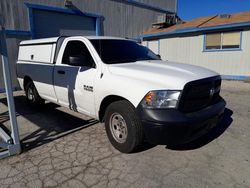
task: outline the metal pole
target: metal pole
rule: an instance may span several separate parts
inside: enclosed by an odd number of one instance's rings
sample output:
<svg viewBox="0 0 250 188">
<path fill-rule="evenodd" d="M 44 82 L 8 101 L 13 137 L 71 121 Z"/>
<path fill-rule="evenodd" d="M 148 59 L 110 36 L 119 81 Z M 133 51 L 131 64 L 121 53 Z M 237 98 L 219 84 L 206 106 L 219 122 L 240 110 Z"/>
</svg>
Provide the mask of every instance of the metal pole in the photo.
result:
<svg viewBox="0 0 250 188">
<path fill-rule="evenodd" d="M 16 146 L 13 148 L 8 148 L 12 151 L 10 151 L 10 155 L 21 152 L 20 141 L 19 137 L 19 133 L 17 124 L 15 107 L 12 90 L 11 75 L 8 59 L 7 48 L 6 42 L 6 38 L 5 29 L 1 23 L 1 29 L 0 33 L 1 39 L 1 48 L 0 52 L 2 61 L 3 70 L 3 74 L 6 92 L 8 107 L 10 119 L 11 127 L 11 135 L 12 141 L 11 140 L 8 142 L 13 142 L 14 143 L 10 143 L 8 144 L 13 144 Z"/>
</svg>

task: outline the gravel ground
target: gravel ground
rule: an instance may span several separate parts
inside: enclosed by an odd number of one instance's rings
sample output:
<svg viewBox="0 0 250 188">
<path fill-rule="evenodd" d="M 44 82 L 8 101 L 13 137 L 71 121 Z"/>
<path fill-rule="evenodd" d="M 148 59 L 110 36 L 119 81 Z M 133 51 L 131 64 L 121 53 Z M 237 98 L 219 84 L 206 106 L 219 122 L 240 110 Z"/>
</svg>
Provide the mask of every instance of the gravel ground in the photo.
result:
<svg viewBox="0 0 250 188">
<path fill-rule="evenodd" d="M 189 144 L 173 148 L 162 145 L 156 146 L 145 145 L 139 152 L 132 154 L 121 154 L 111 146 L 106 136 L 103 125 L 90 118 L 71 112 L 66 109 L 50 103 L 42 110 L 34 110 L 27 106 L 22 92 L 15 92 L 15 99 L 17 115 L 23 149 L 23 153 L 0 161 L 0 187 L 123 187 L 195 187 L 199 188 L 206 187 L 250 187 L 250 83 L 231 81 L 224 81 L 222 87 L 222 95 L 227 102 L 227 108 L 222 122 L 213 130 L 203 137 Z M 5 95 L 0 93 L 0 125 L 8 127 L 9 123 Z"/>
</svg>

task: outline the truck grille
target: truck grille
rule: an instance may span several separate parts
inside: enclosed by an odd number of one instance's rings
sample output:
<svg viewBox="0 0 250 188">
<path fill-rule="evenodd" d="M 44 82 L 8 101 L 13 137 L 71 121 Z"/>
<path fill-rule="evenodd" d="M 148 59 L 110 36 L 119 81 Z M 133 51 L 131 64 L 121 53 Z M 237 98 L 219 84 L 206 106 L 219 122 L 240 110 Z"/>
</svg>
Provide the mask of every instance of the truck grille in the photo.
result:
<svg viewBox="0 0 250 188">
<path fill-rule="evenodd" d="M 220 94 L 221 80 L 220 76 L 215 76 L 217 77 L 212 77 L 200 80 L 190 82 L 186 84 L 182 93 L 178 107 L 180 111 L 185 112 L 191 112 L 199 110 L 208 106 L 214 104 L 219 101 L 220 97 L 219 92 Z"/>
</svg>

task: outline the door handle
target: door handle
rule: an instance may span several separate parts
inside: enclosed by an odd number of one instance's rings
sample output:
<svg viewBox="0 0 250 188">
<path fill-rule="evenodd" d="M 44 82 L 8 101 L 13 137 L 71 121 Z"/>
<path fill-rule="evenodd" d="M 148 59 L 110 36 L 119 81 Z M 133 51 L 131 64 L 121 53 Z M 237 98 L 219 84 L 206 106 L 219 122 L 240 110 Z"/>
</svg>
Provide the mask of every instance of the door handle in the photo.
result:
<svg viewBox="0 0 250 188">
<path fill-rule="evenodd" d="M 57 73 L 60 74 L 65 74 L 65 71 L 61 70 L 58 70 Z"/>
</svg>

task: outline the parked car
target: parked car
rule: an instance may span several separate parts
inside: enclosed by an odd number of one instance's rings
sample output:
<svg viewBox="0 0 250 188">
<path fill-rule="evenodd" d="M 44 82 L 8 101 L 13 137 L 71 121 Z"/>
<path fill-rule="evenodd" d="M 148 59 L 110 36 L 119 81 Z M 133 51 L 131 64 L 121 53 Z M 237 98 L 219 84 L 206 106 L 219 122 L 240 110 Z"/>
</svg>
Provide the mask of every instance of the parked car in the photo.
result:
<svg viewBox="0 0 250 188">
<path fill-rule="evenodd" d="M 113 37 L 79 36 L 72 37 L 59 37 L 24 41 L 20 43 L 17 65 L 17 74 L 20 85 L 25 92 L 28 102 L 33 105 L 41 105 L 46 100 L 87 115 L 105 123 L 106 133 L 112 145 L 121 152 L 127 153 L 135 151 L 145 139 L 149 142 L 156 144 L 169 144 L 173 145 L 185 143 L 197 138 L 206 133 L 217 124 L 224 111 L 225 102 L 220 96 L 221 77 L 215 72 L 201 67 L 178 63 L 162 61 L 159 56 L 155 54 L 147 48 L 131 40 Z"/>
</svg>

